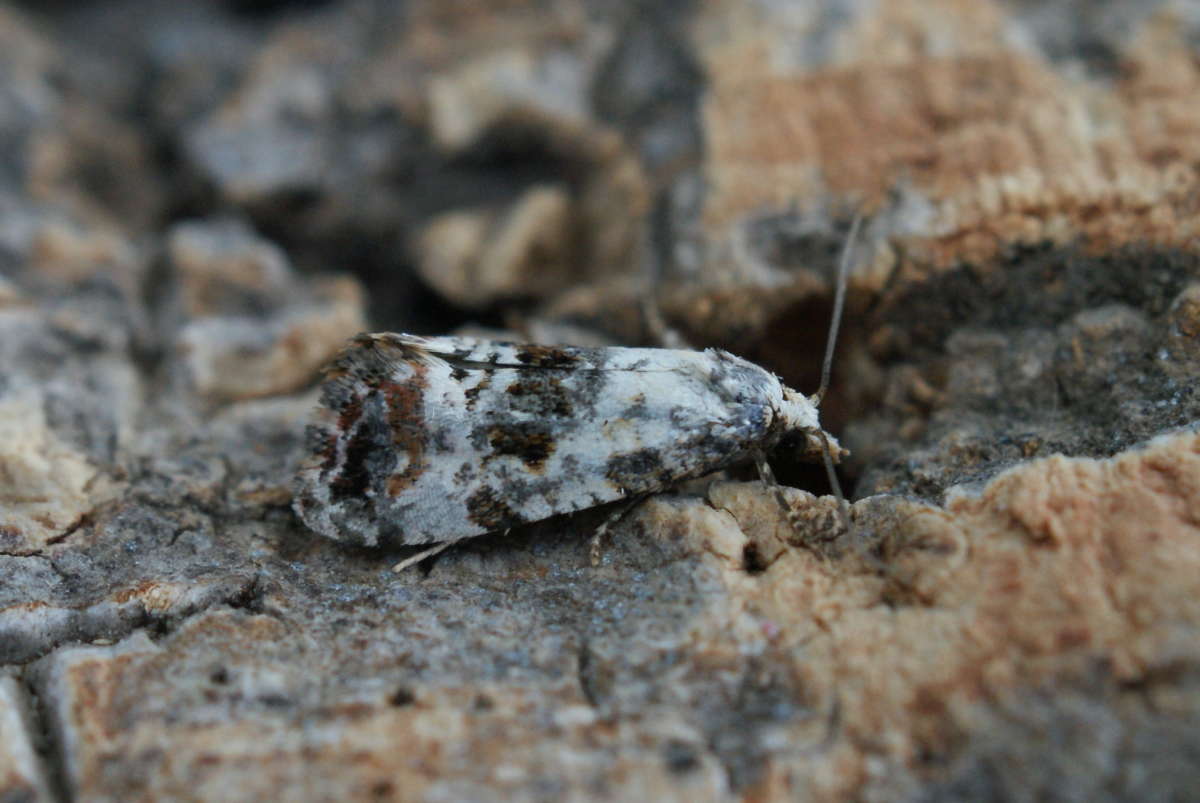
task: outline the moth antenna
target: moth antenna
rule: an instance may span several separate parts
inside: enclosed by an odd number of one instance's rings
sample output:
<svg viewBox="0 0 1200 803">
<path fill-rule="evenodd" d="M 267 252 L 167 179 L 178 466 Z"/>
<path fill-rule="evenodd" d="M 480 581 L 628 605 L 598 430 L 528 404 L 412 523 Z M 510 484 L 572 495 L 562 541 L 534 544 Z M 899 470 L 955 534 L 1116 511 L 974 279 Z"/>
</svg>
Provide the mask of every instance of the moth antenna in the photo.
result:
<svg viewBox="0 0 1200 803">
<path fill-rule="evenodd" d="M 833 360 L 844 307 L 851 257 L 862 217 L 861 212 L 856 212 L 842 249 L 836 281 L 834 307 L 822 367 L 820 386 L 812 398 L 814 405 L 819 407 L 828 388 L 830 380 Z"/>
</svg>

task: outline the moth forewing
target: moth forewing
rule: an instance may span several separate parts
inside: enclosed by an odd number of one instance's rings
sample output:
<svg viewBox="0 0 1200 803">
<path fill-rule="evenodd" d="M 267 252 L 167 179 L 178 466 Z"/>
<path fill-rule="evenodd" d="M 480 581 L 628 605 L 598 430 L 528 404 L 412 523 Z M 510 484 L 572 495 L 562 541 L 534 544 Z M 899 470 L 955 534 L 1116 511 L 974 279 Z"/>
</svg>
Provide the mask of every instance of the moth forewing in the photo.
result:
<svg viewBox="0 0 1200 803">
<path fill-rule="evenodd" d="M 294 508 L 310 528 L 331 538 L 369 545 L 448 542 L 667 488 L 681 480 L 707 474 L 771 449 L 786 432 L 801 432 L 819 442 L 817 406 L 762 368 L 720 350 L 695 351 L 639 348 L 559 348 L 450 337 L 430 338 L 384 333 L 359 336 L 334 362 L 322 394 L 321 409 L 310 435 L 311 455 L 298 474 Z"/>
</svg>

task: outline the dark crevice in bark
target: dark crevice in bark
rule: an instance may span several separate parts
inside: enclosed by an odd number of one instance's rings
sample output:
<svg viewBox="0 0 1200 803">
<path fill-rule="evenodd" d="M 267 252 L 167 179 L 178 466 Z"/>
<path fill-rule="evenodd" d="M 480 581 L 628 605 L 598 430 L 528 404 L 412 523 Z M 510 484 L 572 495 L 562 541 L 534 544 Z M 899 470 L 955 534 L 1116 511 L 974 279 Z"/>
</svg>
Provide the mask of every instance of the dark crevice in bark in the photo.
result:
<svg viewBox="0 0 1200 803">
<path fill-rule="evenodd" d="M 67 767 L 61 730 L 61 723 L 57 723 L 48 705 L 46 694 L 37 688 L 36 679 L 28 673 L 24 673 L 18 686 L 23 698 L 20 702 L 23 708 L 24 720 L 29 729 L 29 735 L 37 754 L 41 772 L 46 781 L 51 800 L 57 803 L 67 803 L 74 800 L 73 788 Z"/>
<path fill-rule="evenodd" d="M 43 645 L 33 646 L 19 659 L 0 665 L 23 666 L 41 659 L 66 646 L 87 644 L 101 638 L 115 642 L 126 638 L 138 630 L 145 630 L 154 642 L 160 641 L 170 636 L 189 621 L 213 608 L 224 605 L 253 614 L 271 615 L 262 606 L 263 586 L 260 574 L 255 574 L 233 589 L 193 608 L 185 608 L 169 613 L 150 612 L 144 609 L 130 612 L 126 617 L 94 623 L 91 628 L 86 621 L 63 638 L 53 639 Z M 91 608 L 104 604 L 100 601 Z M 87 608 L 75 610 L 86 612 Z"/>
</svg>

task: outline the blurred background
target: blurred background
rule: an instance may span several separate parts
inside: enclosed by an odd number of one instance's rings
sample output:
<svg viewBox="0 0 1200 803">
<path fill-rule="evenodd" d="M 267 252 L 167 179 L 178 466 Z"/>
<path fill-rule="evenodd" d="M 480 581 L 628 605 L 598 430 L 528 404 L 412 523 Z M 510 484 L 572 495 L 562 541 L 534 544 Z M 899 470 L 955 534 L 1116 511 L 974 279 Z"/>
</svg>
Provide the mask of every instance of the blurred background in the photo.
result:
<svg viewBox="0 0 1200 803">
<path fill-rule="evenodd" d="M 1189 0 L 812 0 L 360 0 L 27 2 L 0 3 L 0 799 L 646 799 L 727 800 L 1193 799 L 1198 783 L 1200 338 L 1200 5 Z M 856 213 L 865 221 L 852 251 L 849 303 L 822 422 L 853 453 L 841 468 L 857 526 L 843 538 L 811 540 L 782 520 L 776 499 L 757 482 L 709 481 L 651 498 L 617 528 L 598 568 L 586 547 L 605 510 L 464 542 L 407 574 L 391 574 L 398 550 L 353 550 L 307 531 L 291 512 L 292 482 L 323 366 L 359 331 L 458 332 L 576 345 L 659 344 L 670 331 L 691 347 L 720 346 L 767 367 L 803 393 L 816 390 L 837 258 Z M 836 521 L 821 470 L 793 463 L 785 443 L 772 463 L 812 533 Z"/>
<path fill-rule="evenodd" d="M 297 276 L 344 273 L 360 281 L 372 326 L 442 333 L 466 321 L 499 325 L 568 290 L 604 278 L 639 276 L 642 227 L 656 194 L 681 167 L 696 164 L 699 133 L 695 117 L 702 70 L 681 39 L 689 14 L 685 4 L 478 3 L 356 2 L 32 3 L 4 10 L 5 125 L 11 195 L 51 207 L 78 226 L 110 230 L 151 266 L 186 231 L 242 236 L 244 248 L 273 248 Z"/>
</svg>

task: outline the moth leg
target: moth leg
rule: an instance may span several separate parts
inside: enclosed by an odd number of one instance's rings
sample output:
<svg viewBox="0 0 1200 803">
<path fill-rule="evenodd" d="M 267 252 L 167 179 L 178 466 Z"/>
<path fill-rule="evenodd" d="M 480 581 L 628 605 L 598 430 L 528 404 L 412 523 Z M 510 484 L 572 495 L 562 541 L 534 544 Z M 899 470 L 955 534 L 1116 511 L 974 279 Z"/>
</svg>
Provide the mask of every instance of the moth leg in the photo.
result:
<svg viewBox="0 0 1200 803">
<path fill-rule="evenodd" d="M 805 529 L 800 512 L 794 509 L 787 500 L 780 485 L 777 480 L 764 453 L 757 450 L 753 455 L 760 478 L 764 485 L 772 491 L 792 530 L 800 535 Z M 839 522 L 842 526 L 833 535 L 819 540 L 826 541 L 834 541 L 843 533 L 852 531 L 844 497 L 840 494 L 840 489 L 835 486 L 837 493 Z"/>
<path fill-rule="evenodd" d="M 825 718 L 825 734 L 819 742 L 805 747 L 798 748 L 797 752 L 801 755 L 817 755 L 827 753 L 833 746 L 837 739 L 842 719 L 842 708 L 840 696 L 835 689 L 831 705 Z"/>
<path fill-rule="evenodd" d="M 608 529 L 617 523 L 639 503 L 646 498 L 646 494 L 638 494 L 619 504 L 616 508 L 594 532 L 590 542 L 589 551 L 591 567 L 599 567 L 602 553 L 602 540 Z"/>
<path fill-rule="evenodd" d="M 764 485 L 771 490 L 791 528 L 796 532 L 801 532 L 801 522 L 799 514 L 788 502 L 776 478 L 764 452 L 756 450 L 753 455 L 760 478 Z"/>
<path fill-rule="evenodd" d="M 393 572 L 398 573 L 409 567 L 418 563 L 426 558 L 439 554 L 455 543 L 455 541 L 450 541 L 435 545 L 416 554 L 402 560 L 392 567 Z"/>
<path fill-rule="evenodd" d="M 839 518 L 844 530 L 848 534 L 852 532 L 852 524 L 849 512 L 849 505 L 843 493 L 834 468 L 832 454 L 828 435 L 822 430 L 817 431 L 822 444 L 822 461 L 831 487 L 835 493 Z M 855 228 L 858 222 L 856 217 Z"/>
</svg>

